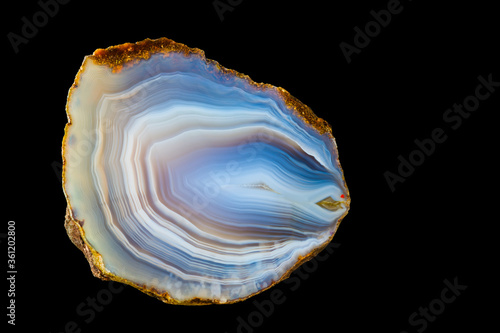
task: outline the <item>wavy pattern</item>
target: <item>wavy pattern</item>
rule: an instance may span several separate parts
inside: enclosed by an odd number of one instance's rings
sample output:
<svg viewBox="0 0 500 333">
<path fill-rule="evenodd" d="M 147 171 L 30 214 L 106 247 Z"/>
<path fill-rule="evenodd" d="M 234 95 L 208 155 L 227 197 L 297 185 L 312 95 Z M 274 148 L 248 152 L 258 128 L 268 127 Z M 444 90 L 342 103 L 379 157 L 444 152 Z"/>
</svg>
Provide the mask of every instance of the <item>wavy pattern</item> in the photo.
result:
<svg viewBox="0 0 500 333">
<path fill-rule="evenodd" d="M 287 274 L 300 260 L 328 243 L 349 206 L 348 194 L 337 157 L 335 141 L 329 133 L 320 134 L 286 104 L 275 87 L 254 85 L 248 79 L 220 72 L 217 64 L 197 55 L 171 52 L 166 56 L 159 53 L 116 72 L 108 66 L 96 64 L 90 56 L 86 58 L 76 86 L 68 101 L 68 114 L 71 119 L 64 144 L 65 170 L 65 191 L 74 220 L 82 222 L 86 243 L 101 255 L 106 272 L 158 294 L 168 294 L 169 299 L 183 304 L 197 298 L 219 303 L 232 302 L 248 297 L 267 288 Z M 326 198 L 335 204 L 317 204 Z"/>
</svg>

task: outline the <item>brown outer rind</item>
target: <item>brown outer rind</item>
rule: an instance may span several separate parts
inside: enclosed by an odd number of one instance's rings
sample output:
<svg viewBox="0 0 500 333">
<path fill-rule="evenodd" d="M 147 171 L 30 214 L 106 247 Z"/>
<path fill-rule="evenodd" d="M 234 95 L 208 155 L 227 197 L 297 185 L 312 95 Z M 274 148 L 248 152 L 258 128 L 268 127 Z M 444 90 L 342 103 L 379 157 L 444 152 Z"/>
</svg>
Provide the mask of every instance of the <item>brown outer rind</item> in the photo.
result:
<svg viewBox="0 0 500 333">
<path fill-rule="evenodd" d="M 246 75 L 230 69 L 225 68 L 215 61 L 205 57 L 205 52 L 197 48 L 191 48 L 181 43 L 177 43 L 167 38 L 153 39 L 155 40 L 148 39 L 135 43 L 127 43 L 102 49 L 97 49 L 89 58 L 93 60 L 96 64 L 108 66 L 115 72 L 121 71 L 124 66 L 132 66 L 139 61 L 149 59 L 152 54 L 162 53 L 167 54 L 171 52 L 178 52 L 186 55 L 195 55 L 199 57 L 207 63 L 215 65 L 221 74 L 236 76 L 244 80 L 251 85 L 261 89 L 273 89 L 277 91 L 287 106 L 295 111 L 304 121 L 312 126 L 321 134 L 329 132 L 331 136 L 331 129 L 328 123 L 321 118 L 317 117 L 311 109 L 294 97 L 287 91 L 281 87 L 277 87 L 264 83 L 257 83 L 252 80 Z"/>
<path fill-rule="evenodd" d="M 236 71 L 222 67 L 214 60 L 206 59 L 203 51 L 196 48 L 190 48 L 183 44 L 175 42 L 167 38 L 161 38 L 153 40 L 149 39 L 133 44 L 127 43 L 110 47 L 106 49 L 97 49 L 92 56 L 88 56 L 94 63 L 110 67 L 114 73 L 122 70 L 124 66 L 131 66 L 141 60 L 148 59 L 154 54 L 159 53 L 180 52 L 186 55 L 197 55 L 208 64 L 214 64 L 221 74 L 236 76 L 244 80 L 249 84 L 260 89 L 270 89 L 276 91 L 287 106 L 294 111 L 297 116 L 312 127 L 320 134 L 326 134 L 335 142 L 330 126 L 326 121 L 316 116 L 312 110 L 293 96 L 283 88 L 264 83 L 256 83 L 247 76 Z M 67 101 L 66 109 L 68 120 L 65 129 L 62 148 L 63 170 L 62 174 L 63 188 L 68 203 L 65 219 L 65 228 L 70 239 L 76 247 L 82 251 L 90 265 L 93 276 L 105 280 L 112 280 L 130 285 L 149 295 L 169 304 L 192 305 L 225 304 L 231 304 L 245 300 L 268 289 L 289 277 L 291 273 L 305 262 L 310 260 L 320 252 L 331 242 L 342 220 L 348 213 L 350 206 L 350 196 L 345 181 L 344 175 L 337 155 L 337 163 L 342 173 L 343 183 L 346 190 L 345 199 L 346 212 L 338 219 L 334 231 L 327 241 L 307 255 L 297 258 L 297 262 L 278 280 L 271 283 L 268 287 L 246 297 L 221 303 L 218 299 L 207 299 L 195 298 L 185 301 L 179 301 L 173 298 L 166 292 L 140 285 L 116 275 L 106 269 L 101 256 L 87 241 L 82 226 L 84 221 L 78 221 L 73 217 L 70 200 L 65 190 L 65 170 L 67 163 L 65 157 L 65 149 L 68 131 L 71 124 L 71 117 L 68 107 L 73 90 L 78 86 L 78 82 L 84 69 L 85 61 L 78 72 L 74 82 L 69 91 Z"/>
</svg>

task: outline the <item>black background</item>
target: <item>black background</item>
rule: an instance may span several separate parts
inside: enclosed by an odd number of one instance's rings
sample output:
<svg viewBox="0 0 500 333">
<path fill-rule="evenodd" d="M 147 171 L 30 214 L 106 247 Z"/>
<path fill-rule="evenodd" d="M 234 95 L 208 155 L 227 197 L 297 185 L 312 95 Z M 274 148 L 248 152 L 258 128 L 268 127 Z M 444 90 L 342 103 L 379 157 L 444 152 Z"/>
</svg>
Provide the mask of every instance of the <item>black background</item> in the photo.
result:
<svg viewBox="0 0 500 333">
<path fill-rule="evenodd" d="M 68 323 L 75 322 L 81 332 L 117 331 L 141 325 L 141 331 L 240 332 L 328 331 L 335 332 L 416 332 L 423 325 L 411 326 L 408 317 L 440 296 L 446 279 L 468 286 L 423 332 L 485 331 L 494 321 L 495 310 L 489 301 L 496 303 L 493 253 L 497 239 L 492 229 L 498 222 L 497 195 L 489 192 L 497 184 L 498 122 L 493 120 L 499 111 L 500 87 L 454 131 L 442 118 L 446 110 L 474 93 L 480 75 L 500 82 L 498 14 L 489 4 L 452 2 L 438 6 L 432 1 L 401 1 L 402 11 L 348 63 L 339 46 L 342 41 L 353 45 L 354 29 L 374 20 L 369 11 L 386 9 L 388 1 L 356 2 L 233 1 L 233 10 L 224 13 L 222 22 L 211 1 L 118 2 L 72 1 L 64 5 L 15 53 L 7 37 L 9 32 L 21 34 L 24 16 L 30 21 L 41 8 L 35 0 L 4 4 L 4 87 L 3 128 L 4 166 L 3 235 L 8 220 L 16 221 L 16 326 L 8 329 L 29 329 L 44 332 L 64 332 Z M 333 240 L 340 245 L 326 260 L 309 267 L 310 274 L 300 276 L 300 286 L 294 290 L 285 282 L 242 303 L 220 306 L 191 307 L 166 305 L 128 286 L 116 294 L 92 317 L 77 312 L 77 308 L 108 288 L 108 284 L 93 277 L 81 252 L 70 242 L 63 227 L 66 204 L 60 181 L 61 143 L 66 121 L 65 106 L 67 94 L 84 57 L 98 48 L 162 36 L 205 51 L 207 57 L 249 76 L 254 80 L 283 87 L 331 124 L 352 199 L 351 209 Z M 430 138 L 434 128 L 442 128 L 448 138 L 392 192 L 383 175 L 387 171 L 397 173 L 399 155 L 406 157 L 417 148 L 413 140 Z M 285 300 L 260 322 L 256 302 L 265 304 L 277 288 Z M 2 251 L 3 271 L 7 271 L 7 238 L 0 238 Z M 251 330 L 237 327 L 250 316 L 255 326 Z M 4 283 L 2 310 L 6 308 L 8 284 Z"/>
</svg>

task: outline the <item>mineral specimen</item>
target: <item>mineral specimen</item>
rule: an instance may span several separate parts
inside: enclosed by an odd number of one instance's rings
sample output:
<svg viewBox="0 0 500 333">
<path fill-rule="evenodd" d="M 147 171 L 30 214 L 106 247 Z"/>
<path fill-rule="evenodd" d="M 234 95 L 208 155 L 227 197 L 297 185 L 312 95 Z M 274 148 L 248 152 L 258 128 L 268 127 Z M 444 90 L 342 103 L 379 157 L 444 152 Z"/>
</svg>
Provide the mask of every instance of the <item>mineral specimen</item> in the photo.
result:
<svg viewBox="0 0 500 333">
<path fill-rule="evenodd" d="M 232 303 L 246 299 L 280 282 L 302 263 L 310 259 L 329 243 L 349 208 L 350 199 L 338 158 L 336 144 L 328 124 L 285 90 L 268 84 L 255 83 L 247 76 L 221 66 L 216 62 L 205 58 L 204 52 L 164 38 L 96 50 L 93 55 L 86 57 L 69 92 L 66 109 L 68 118 L 63 141 L 63 186 L 67 201 L 65 227 L 72 241 L 85 255 L 95 276 L 105 280 L 114 280 L 128 284 L 167 303 L 192 305 Z"/>
</svg>

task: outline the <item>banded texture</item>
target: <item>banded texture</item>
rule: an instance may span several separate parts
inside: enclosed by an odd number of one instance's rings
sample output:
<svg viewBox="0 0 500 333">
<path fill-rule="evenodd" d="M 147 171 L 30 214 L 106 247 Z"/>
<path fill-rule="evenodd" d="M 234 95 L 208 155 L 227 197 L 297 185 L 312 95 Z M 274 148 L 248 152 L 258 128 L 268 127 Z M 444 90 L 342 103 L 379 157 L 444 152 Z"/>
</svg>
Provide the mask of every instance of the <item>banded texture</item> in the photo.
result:
<svg viewBox="0 0 500 333">
<path fill-rule="evenodd" d="M 68 218 L 72 224 L 72 235 L 78 228 L 85 247 L 91 248 L 92 258 L 88 260 L 106 277 L 130 284 L 167 302 L 185 304 L 230 303 L 244 299 L 266 289 L 283 278 L 302 261 L 308 259 L 331 240 L 341 219 L 348 211 L 350 199 L 338 159 L 335 141 L 330 131 L 322 132 L 298 111 L 305 106 L 291 103 L 283 89 L 254 83 L 246 76 L 224 69 L 213 61 L 207 61 L 200 50 L 154 52 L 121 68 L 97 61 L 95 56 L 86 57 L 68 99 L 67 111 L 69 119 L 63 144 L 64 170 L 64 188 L 68 203 Z"/>
</svg>

